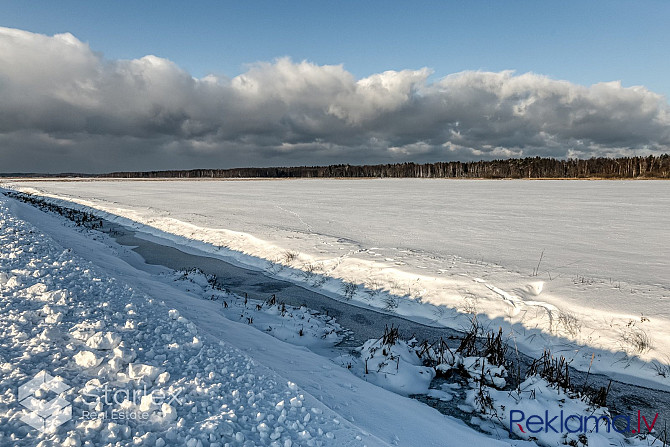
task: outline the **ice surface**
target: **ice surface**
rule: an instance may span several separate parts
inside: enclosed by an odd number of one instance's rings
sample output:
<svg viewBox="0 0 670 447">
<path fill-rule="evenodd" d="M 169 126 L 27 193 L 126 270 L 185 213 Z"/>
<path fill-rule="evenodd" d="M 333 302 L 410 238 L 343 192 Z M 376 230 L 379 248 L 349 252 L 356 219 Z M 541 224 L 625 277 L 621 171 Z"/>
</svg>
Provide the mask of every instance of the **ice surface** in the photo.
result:
<svg viewBox="0 0 670 447">
<path fill-rule="evenodd" d="M 466 325 L 468 314 L 477 313 L 494 326 L 513 328 L 516 346 L 535 356 L 548 346 L 571 358 L 575 367 L 606 373 L 623 380 L 639 381 L 669 388 L 668 380 L 657 373 L 650 363 L 667 364 L 670 350 L 670 236 L 670 183 L 661 181 L 456 181 L 413 179 L 386 179 L 382 180 L 157 181 L 15 182 L 12 187 L 59 197 L 93 207 L 125 223 L 135 222 L 138 228 L 218 255 L 235 256 L 238 261 L 313 287 L 419 320 L 457 327 Z"/>
<path fill-rule="evenodd" d="M 670 243 L 667 238 L 670 221 L 670 184 L 663 181 L 463 181 L 412 179 L 385 179 L 378 180 L 210 181 L 20 182 L 21 186 L 42 190 L 133 211 L 144 216 L 169 217 L 206 228 L 222 228 L 252 235 L 286 247 L 288 236 L 302 238 L 292 242 L 299 251 L 310 252 L 318 248 L 330 254 L 341 247 L 365 248 L 397 262 L 406 262 L 414 249 L 449 258 L 453 255 L 497 264 L 526 273 L 532 273 L 544 249 L 540 279 L 549 279 L 545 272 L 653 284 L 666 282 Z M 419 258 L 428 266 L 439 262 Z M 328 247 L 332 237 L 338 244 Z"/>
<path fill-rule="evenodd" d="M 509 445 L 476 432 L 426 406 L 367 383 L 304 348 L 285 343 L 246 324 L 236 323 L 215 311 L 220 304 L 191 294 L 136 269 L 116 257 L 111 247 L 61 224 L 63 220 L 0 196 L 0 381 L 3 393 L 0 403 L 0 445 L 153 445 L 221 446 L 228 445 L 310 446 L 331 445 L 411 445 L 418 441 L 425 445 Z M 27 412 L 19 402 L 20 388 L 42 370 L 61 378 L 68 387 L 58 391 L 72 418 L 42 433 L 24 423 Z M 121 414 L 147 415 L 143 420 L 119 419 Z M 17 214 L 28 215 L 37 227 L 19 218 Z M 107 415 L 85 417 L 84 411 Z M 109 389 L 116 398 L 108 403 Z M 532 445 L 521 440 L 512 445 Z"/>
</svg>

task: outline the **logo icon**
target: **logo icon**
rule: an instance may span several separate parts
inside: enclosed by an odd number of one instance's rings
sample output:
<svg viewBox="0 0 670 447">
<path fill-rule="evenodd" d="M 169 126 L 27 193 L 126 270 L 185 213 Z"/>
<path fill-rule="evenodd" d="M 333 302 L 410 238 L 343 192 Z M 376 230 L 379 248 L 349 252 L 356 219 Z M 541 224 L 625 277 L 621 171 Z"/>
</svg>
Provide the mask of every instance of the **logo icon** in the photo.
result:
<svg viewBox="0 0 670 447">
<path fill-rule="evenodd" d="M 18 393 L 19 403 L 30 411 L 20 418 L 23 422 L 42 432 L 52 431 L 72 418 L 72 407 L 68 401 L 60 395 L 71 388 L 61 378 L 52 376 L 44 371 L 42 371 L 37 374 L 29 381 L 19 387 Z M 48 401 L 47 397 L 52 393 L 57 395 Z"/>
</svg>

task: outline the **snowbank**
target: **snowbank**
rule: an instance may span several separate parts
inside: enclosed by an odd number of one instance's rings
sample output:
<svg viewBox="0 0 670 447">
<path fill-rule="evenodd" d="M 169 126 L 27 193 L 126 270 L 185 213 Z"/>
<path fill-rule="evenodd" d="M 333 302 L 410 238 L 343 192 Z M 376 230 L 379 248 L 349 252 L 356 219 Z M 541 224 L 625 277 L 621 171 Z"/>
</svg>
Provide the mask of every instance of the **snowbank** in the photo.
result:
<svg viewBox="0 0 670 447">
<path fill-rule="evenodd" d="M 119 281 L 55 243 L 47 236 L 9 213 L 6 199 L 0 198 L 0 385 L 3 390 L 0 408 L 0 444 L 31 445 L 44 441 L 49 445 L 186 445 L 190 446 L 257 445 L 360 445 L 361 433 L 295 385 L 261 368 L 247 355 L 228 345 L 203 340 L 197 327 L 177 311 Z M 44 371 L 67 389 L 59 394 L 63 406 L 56 413 L 60 418 L 47 418 L 43 427 L 41 418 L 30 412 L 20 388 Z M 51 397 L 38 389 L 30 399 L 41 402 Z M 36 430 L 24 421 L 32 416 L 41 426 Z"/>
</svg>

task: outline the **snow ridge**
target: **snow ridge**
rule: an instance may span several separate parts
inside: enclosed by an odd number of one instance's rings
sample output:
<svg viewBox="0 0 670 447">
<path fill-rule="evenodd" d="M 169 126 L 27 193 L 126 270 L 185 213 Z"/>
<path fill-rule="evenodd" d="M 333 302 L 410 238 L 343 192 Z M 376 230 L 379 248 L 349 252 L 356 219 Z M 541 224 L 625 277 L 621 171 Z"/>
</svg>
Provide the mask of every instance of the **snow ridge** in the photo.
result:
<svg viewBox="0 0 670 447">
<path fill-rule="evenodd" d="M 0 444 L 7 445 L 156 445 L 218 446 L 231 445 L 360 445 L 359 432 L 297 386 L 261 368 L 247 355 L 224 343 L 214 343 L 202 338 L 194 324 L 156 299 L 140 293 L 63 248 L 28 223 L 11 215 L 8 200 L 0 196 L 0 385 L 4 392 L 0 398 Z M 70 404 L 71 419 L 42 431 L 34 429 L 20 419 L 28 412 L 19 402 L 18 389 L 41 371 L 45 371 L 70 386 L 60 396 Z M 38 390 L 36 397 L 50 398 Z"/>
</svg>

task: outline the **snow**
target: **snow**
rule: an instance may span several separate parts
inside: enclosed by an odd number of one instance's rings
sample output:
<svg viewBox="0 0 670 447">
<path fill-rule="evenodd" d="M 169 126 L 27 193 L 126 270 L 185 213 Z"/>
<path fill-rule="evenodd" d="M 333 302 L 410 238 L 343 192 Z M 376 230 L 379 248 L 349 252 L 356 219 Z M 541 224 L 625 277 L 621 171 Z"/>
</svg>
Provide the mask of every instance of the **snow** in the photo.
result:
<svg viewBox="0 0 670 447">
<path fill-rule="evenodd" d="M 492 429 L 491 421 L 499 426 L 497 433 L 504 432 L 499 428 L 510 429 L 513 434 L 524 439 L 534 438 L 539 445 L 546 446 L 569 445 L 584 446 L 608 446 L 615 445 L 648 446 L 654 442 L 653 438 L 643 435 L 648 432 L 643 422 L 641 427 L 642 436 L 626 437 L 602 418 L 604 416 L 612 420 L 613 416 L 607 408 L 593 406 L 582 399 L 552 385 L 538 376 L 531 376 L 519 385 L 518 389 L 512 392 L 498 390 L 487 387 L 482 391 L 491 398 L 492 404 L 486 411 L 485 419 L 474 417 L 473 422 L 478 423 L 485 429 Z M 473 408 L 482 407 L 478 400 L 478 390 L 472 388 L 468 393 L 467 401 Z M 628 415 L 622 415 L 630 418 L 631 423 L 627 431 L 636 430 L 636 420 Z M 647 425 L 651 426 L 655 415 L 651 415 Z M 549 427 L 544 422 L 553 420 Z M 542 424 L 531 425 L 542 420 Z M 528 423 L 533 414 L 535 418 Z M 657 426 L 655 433 L 660 433 Z M 626 430 L 622 427 L 618 430 Z"/>
<path fill-rule="evenodd" d="M 119 345 L 121 338 L 118 334 L 111 332 L 98 332 L 93 335 L 86 341 L 86 345 L 91 348 L 98 350 L 109 350 L 113 349 Z"/>
<path fill-rule="evenodd" d="M 97 366 L 102 362 L 103 358 L 98 356 L 94 352 L 83 350 L 74 355 L 74 359 L 78 366 L 85 368 L 91 368 Z"/>
<path fill-rule="evenodd" d="M 402 340 L 388 341 L 383 338 L 369 340 L 361 347 L 357 349 L 359 356 L 343 355 L 334 360 L 341 365 L 350 369 L 355 374 L 374 384 L 402 395 L 423 394 L 428 393 L 430 384 L 435 375 L 435 369 L 425 366 L 417 353 L 416 340 L 406 341 Z"/>
<path fill-rule="evenodd" d="M 328 433 L 339 442 L 353 443 L 360 432 L 350 425 L 333 423 L 335 415 L 316 400 L 272 373 L 257 369 L 253 359 L 226 344 L 209 343 L 196 345 L 191 341 L 198 332 L 185 318 L 171 319 L 177 312 L 148 296 L 140 294 L 64 249 L 26 223 L 9 215 L 6 200 L 0 199 L 0 233 L 3 276 L 0 327 L 3 342 L 0 348 L 4 412 L 0 412 L 0 444 L 30 445 L 43 440 L 67 445 L 119 443 L 123 445 L 143 444 L 221 445 L 234 439 L 265 445 L 283 445 L 292 440 L 315 439 L 310 445 L 321 445 L 327 438 L 317 433 Z M 70 386 L 62 396 L 72 403 L 72 420 L 43 434 L 37 434 L 16 417 L 23 412 L 16 402 L 15 388 L 42 370 L 48 370 Z M 123 401 L 106 402 L 111 396 L 100 392 L 112 389 L 124 396 Z M 104 412 L 107 417 L 87 420 L 83 416 L 87 411 Z M 82 339 L 82 328 L 100 327 L 104 329 Z M 276 402 L 289 399 L 292 407 L 276 410 Z M 129 329 L 128 320 L 134 320 L 140 329 Z M 131 420 L 130 414 L 144 415 L 142 420 Z M 127 414 L 129 419 L 114 419 L 114 415 Z M 142 361 L 128 363 L 136 357 Z M 309 412 L 303 406 L 317 410 Z"/>
<path fill-rule="evenodd" d="M 221 303 L 221 313 L 232 320 L 244 322 L 265 332 L 281 340 L 315 349 L 331 347 L 342 341 L 344 331 L 333 318 L 316 313 L 303 306 L 297 307 L 288 305 L 276 299 L 274 293 L 265 301 L 249 299 L 227 291 L 212 278 L 208 278 L 201 272 L 194 269 L 180 272 L 173 272 L 169 275 L 174 282 L 176 287 L 207 299 Z M 174 314 L 171 318 L 178 318 L 178 313 Z"/>
<path fill-rule="evenodd" d="M 87 206 L 108 219 L 131 225 L 154 237 L 195 248 L 274 275 L 364 306 L 370 305 L 423 322 L 461 329 L 473 314 L 492 327 L 501 326 L 512 334 L 517 348 L 538 357 L 546 347 L 571 359 L 574 367 L 649 386 L 670 389 L 670 381 L 650 365 L 667 365 L 670 348 L 670 286 L 668 275 L 670 253 L 669 183 L 661 181 L 455 181 L 412 179 L 387 179 L 383 180 L 201 181 L 26 181 L 5 184 L 16 189 L 43 194 Z"/>
<path fill-rule="evenodd" d="M 449 393 L 448 391 L 436 389 L 431 389 L 425 394 L 429 397 L 440 400 L 446 402 L 453 400 L 453 394 Z"/>
<path fill-rule="evenodd" d="M 197 446 L 252 445 L 416 445 L 508 445 L 477 432 L 423 404 L 374 386 L 301 346 L 287 343 L 245 323 L 235 321 L 221 313 L 221 303 L 181 289 L 176 283 L 136 269 L 117 257 L 113 247 L 63 225 L 62 219 L 0 196 L 0 387 L 0 445 L 182 445 Z M 41 433 L 20 419 L 28 412 L 19 404 L 17 391 L 42 371 L 46 371 L 68 386 L 58 396 L 70 405 L 72 418 Z M 522 441 L 511 441 L 515 445 L 530 445 Z M 324 325 L 335 323 L 314 318 Z"/>
</svg>

